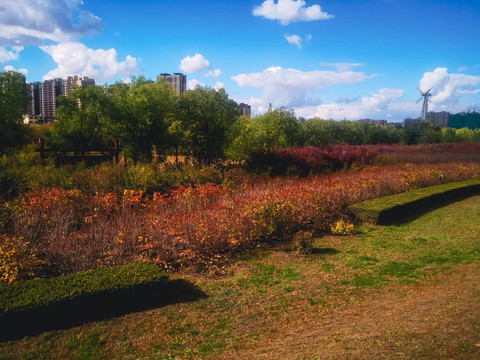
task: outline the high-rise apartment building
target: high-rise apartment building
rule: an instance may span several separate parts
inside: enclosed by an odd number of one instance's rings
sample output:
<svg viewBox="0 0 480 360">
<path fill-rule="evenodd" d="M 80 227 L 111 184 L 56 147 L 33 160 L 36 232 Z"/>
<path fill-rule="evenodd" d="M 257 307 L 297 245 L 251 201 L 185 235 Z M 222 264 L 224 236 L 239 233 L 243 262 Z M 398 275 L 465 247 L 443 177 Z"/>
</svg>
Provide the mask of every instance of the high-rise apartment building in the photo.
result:
<svg viewBox="0 0 480 360">
<path fill-rule="evenodd" d="M 240 103 L 239 106 L 239 112 L 241 116 L 251 117 L 251 106 L 247 104 L 243 103 Z"/>
<path fill-rule="evenodd" d="M 45 80 L 43 83 L 41 94 L 42 98 L 41 107 L 41 114 L 45 121 L 53 121 L 57 104 L 56 98 L 60 95 L 64 95 L 64 80 L 60 78 L 55 78 L 57 79 Z"/>
<path fill-rule="evenodd" d="M 57 97 L 60 95 L 67 95 L 76 87 L 80 87 L 95 86 L 95 80 L 87 77 L 70 76 L 66 79 L 56 78 L 57 79 L 46 80 L 42 83 L 40 82 L 36 82 L 28 84 L 30 88 L 30 93 L 31 97 L 28 109 L 28 115 L 36 116 L 40 116 L 43 122 L 53 121 L 55 115 L 55 111 L 58 106 L 57 101 Z"/>
<path fill-rule="evenodd" d="M 95 84 L 95 80 L 85 76 L 81 77 L 74 75 L 76 76 L 68 76 L 66 80 L 64 80 L 64 94 L 67 95 L 75 88 L 78 87 L 83 87 L 94 86 Z"/>
<path fill-rule="evenodd" d="M 163 73 L 157 76 L 157 82 L 161 79 L 166 82 L 170 83 L 173 87 L 176 92 L 180 95 L 187 89 L 187 76 L 181 73 L 174 73 L 173 75 L 168 73 Z"/>
<path fill-rule="evenodd" d="M 30 91 L 30 102 L 28 108 L 28 114 L 31 115 L 40 115 L 41 113 L 41 103 L 42 95 L 41 97 L 42 87 L 42 83 L 40 82 L 36 82 L 28 84 Z"/>
</svg>

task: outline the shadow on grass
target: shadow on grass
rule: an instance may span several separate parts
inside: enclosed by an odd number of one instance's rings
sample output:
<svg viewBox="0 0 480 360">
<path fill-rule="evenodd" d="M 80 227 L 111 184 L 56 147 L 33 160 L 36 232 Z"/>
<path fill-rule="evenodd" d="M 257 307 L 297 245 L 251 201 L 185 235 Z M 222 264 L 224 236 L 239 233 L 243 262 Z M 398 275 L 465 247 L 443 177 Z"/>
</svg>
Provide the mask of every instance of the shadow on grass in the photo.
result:
<svg viewBox="0 0 480 360">
<path fill-rule="evenodd" d="M 94 321 L 99 321 L 132 313 L 156 308 L 170 304 L 191 302 L 208 297 L 198 287 L 184 280 L 170 280 L 166 282 L 161 282 L 118 292 L 88 296 L 69 301 L 59 303 L 43 308 L 6 314 L 0 317 L 0 341 L 14 340 L 27 336 L 34 336 L 46 331 L 66 329 Z"/>
<path fill-rule="evenodd" d="M 439 194 L 400 206 L 391 209 L 380 214 L 378 221 L 378 225 L 399 225 L 410 222 L 427 213 L 453 203 L 461 201 L 473 196 L 480 194 L 480 187 L 473 188 L 463 188 L 454 190 L 444 194 Z"/>
<path fill-rule="evenodd" d="M 311 255 L 331 255 L 338 254 L 339 252 L 339 251 L 333 248 L 315 248 L 317 247 L 313 248 Z"/>
</svg>

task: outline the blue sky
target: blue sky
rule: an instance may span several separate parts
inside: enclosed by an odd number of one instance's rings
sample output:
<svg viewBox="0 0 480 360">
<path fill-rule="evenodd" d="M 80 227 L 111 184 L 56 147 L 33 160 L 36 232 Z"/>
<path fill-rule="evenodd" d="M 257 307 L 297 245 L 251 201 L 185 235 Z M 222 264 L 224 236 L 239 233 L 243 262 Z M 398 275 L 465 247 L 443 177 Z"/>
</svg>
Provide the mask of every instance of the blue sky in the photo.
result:
<svg viewBox="0 0 480 360">
<path fill-rule="evenodd" d="M 480 0 L 241 0 L 237 1 L 149 0 L 2 0 L 0 7 L 0 70 L 17 70 L 25 73 L 29 82 L 71 75 L 83 75 L 94 77 L 98 83 L 129 81 L 130 77 L 143 75 L 152 79 L 162 72 L 182 72 L 186 74 L 191 88 L 198 84 L 216 88 L 223 87 L 234 100 L 251 104 L 255 114 L 265 112 L 270 102 L 274 108 L 282 106 L 293 108 L 298 116 L 341 120 L 367 118 L 400 121 L 407 117 L 418 117 L 421 109 L 417 87 L 427 90 L 432 87 L 431 110 L 457 112 L 480 107 Z"/>
</svg>

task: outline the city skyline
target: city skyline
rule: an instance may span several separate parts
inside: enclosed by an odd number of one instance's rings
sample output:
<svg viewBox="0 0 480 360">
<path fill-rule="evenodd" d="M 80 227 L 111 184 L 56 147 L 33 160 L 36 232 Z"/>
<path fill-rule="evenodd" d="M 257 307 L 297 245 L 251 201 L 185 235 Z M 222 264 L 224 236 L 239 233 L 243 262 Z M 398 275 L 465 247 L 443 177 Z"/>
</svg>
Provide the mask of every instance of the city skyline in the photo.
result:
<svg viewBox="0 0 480 360">
<path fill-rule="evenodd" d="M 426 0 L 335 0 L 265 0 L 226 1 L 222 0 L 194 1 L 142 1 L 18 0 L 7 0 L 0 9 L 0 71 L 15 70 L 25 74 L 28 82 L 78 75 L 92 77 L 98 84 L 129 80 L 131 76 L 142 76 L 154 80 L 162 73 L 185 73 L 188 77 L 188 89 L 199 85 L 225 89 L 231 98 L 239 103 L 251 103 L 253 115 L 265 112 L 269 106 L 293 108 L 297 116 L 355 120 L 364 118 L 383 119 L 393 122 L 420 115 L 422 104 L 416 102 L 420 96 L 417 89 L 432 90 L 430 110 L 456 113 L 480 106 L 480 29 L 476 25 L 480 19 L 480 4 L 473 0 L 446 1 Z"/>
</svg>

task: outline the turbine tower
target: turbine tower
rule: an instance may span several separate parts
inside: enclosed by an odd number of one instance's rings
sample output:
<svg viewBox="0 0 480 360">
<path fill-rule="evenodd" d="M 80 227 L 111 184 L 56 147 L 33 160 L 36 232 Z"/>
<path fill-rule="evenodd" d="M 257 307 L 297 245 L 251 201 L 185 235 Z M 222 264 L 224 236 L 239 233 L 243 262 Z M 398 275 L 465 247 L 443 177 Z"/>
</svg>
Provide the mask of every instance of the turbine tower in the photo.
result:
<svg viewBox="0 0 480 360">
<path fill-rule="evenodd" d="M 424 92 L 418 88 L 418 90 L 421 94 L 421 96 L 417 101 L 417 103 L 423 99 L 423 104 L 421 114 L 421 120 L 426 120 L 426 115 L 428 111 L 428 103 L 432 101 L 428 98 L 432 96 L 430 92 L 432 89 L 427 90 L 429 91 Z"/>
</svg>

